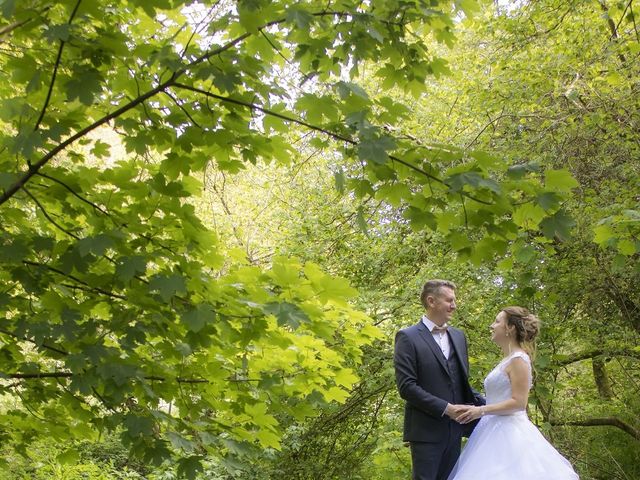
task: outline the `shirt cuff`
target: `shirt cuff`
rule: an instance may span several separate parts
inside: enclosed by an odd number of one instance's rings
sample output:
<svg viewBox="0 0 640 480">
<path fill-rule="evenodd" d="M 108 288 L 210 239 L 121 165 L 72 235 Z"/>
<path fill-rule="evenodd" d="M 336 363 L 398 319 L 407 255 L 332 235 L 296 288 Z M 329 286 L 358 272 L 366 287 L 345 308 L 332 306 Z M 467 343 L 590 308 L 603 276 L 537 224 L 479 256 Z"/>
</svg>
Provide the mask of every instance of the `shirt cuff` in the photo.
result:
<svg viewBox="0 0 640 480">
<path fill-rule="evenodd" d="M 443 411 L 441 415 L 443 418 L 445 415 L 445 414 L 447 407 L 451 404 L 447 403 L 444 410 Z"/>
</svg>

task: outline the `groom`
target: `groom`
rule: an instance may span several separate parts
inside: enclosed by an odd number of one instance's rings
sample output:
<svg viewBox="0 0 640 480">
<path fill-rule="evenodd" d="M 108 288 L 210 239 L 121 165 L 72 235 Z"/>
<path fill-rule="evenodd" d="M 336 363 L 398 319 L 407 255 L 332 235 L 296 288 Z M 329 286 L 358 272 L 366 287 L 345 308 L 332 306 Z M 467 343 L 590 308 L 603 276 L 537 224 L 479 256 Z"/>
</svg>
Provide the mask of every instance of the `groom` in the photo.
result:
<svg viewBox="0 0 640 480">
<path fill-rule="evenodd" d="M 413 480 L 446 480 L 460 454 L 462 436 L 468 436 L 475 425 L 464 426 L 454 421 L 461 412 L 456 405 L 465 404 L 484 405 L 484 399 L 470 387 L 468 379 L 468 364 L 467 343 L 463 332 L 447 325 L 456 307 L 455 286 L 452 282 L 444 280 L 430 280 L 425 283 L 421 295 L 421 302 L 427 311 L 419 323 L 399 331 L 396 336 L 394 359 L 397 386 L 401 397 L 405 400 L 404 441 L 410 442 L 412 459 Z"/>
</svg>

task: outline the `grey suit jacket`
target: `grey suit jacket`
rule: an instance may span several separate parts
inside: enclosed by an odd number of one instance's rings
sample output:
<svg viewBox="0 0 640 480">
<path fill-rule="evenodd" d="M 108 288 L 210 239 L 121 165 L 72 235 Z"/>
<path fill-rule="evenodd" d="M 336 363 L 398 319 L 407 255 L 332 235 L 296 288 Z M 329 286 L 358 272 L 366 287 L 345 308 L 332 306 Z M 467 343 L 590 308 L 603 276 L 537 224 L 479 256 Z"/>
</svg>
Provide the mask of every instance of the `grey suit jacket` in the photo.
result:
<svg viewBox="0 0 640 480">
<path fill-rule="evenodd" d="M 446 366 L 446 360 L 439 346 L 422 321 L 400 331 L 396 334 L 394 360 L 397 387 L 401 397 L 405 400 L 404 441 L 437 442 L 445 441 L 451 429 L 453 434 L 461 436 L 470 434 L 475 424 L 460 425 L 442 414 L 448 403 L 454 403 L 452 380 Z M 451 355 L 457 355 L 463 371 L 463 383 L 461 387 L 465 404 L 484 405 L 484 399 L 470 387 L 468 379 L 469 368 L 466 338 L 461 330 L 451 327 L 448 331 L 452 348 Z"/>
</svg>

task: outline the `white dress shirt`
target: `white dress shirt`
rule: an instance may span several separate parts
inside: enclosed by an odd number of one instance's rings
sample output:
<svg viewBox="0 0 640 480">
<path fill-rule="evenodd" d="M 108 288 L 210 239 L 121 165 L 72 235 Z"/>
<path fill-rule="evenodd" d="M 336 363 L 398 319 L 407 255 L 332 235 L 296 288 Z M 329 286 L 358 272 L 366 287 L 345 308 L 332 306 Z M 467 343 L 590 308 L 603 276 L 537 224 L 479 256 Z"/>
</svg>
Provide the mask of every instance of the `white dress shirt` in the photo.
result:
<svg viewBox="0 0 640 480">
<path fill-rule="evenodd" d="M 450 341 L 449 337 L 446 332 L 433 332 L 434 327 L 438 327 L 435 323 L 428 319 L 426 315 L 423 314 L 422 321 L 432 335 L 434 339 L 439 346 L 445 358 L 448 359 L 451 351 Z M 443 326 L 447 326 L 446 322 Z"/>
</svg>

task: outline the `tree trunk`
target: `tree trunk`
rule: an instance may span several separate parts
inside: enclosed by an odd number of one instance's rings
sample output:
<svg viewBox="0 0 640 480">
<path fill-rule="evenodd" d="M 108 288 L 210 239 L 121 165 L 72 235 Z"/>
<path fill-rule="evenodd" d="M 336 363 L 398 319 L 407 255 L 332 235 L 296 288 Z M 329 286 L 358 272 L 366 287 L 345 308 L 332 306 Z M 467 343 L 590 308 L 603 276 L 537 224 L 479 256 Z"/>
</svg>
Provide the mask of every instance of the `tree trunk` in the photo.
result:
<svg viewBox="0 0 640 480">
<path fill-rule="evenodd" d="M 607 400 L 613 398 L 613 393 L 610 381 L 604 360 L 602 356 L 592 358 L 592 366 L 595 383 L 597 387 L 600 398 Z"/>
</svg>

